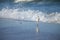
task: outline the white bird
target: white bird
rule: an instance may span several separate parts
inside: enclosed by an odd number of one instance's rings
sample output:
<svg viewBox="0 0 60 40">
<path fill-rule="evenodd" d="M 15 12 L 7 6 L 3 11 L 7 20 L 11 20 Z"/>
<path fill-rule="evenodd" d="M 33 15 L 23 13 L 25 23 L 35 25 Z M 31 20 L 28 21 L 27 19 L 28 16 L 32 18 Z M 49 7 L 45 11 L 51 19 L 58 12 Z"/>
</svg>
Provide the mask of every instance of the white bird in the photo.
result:
<svg viewBox="0 0 60 40">
<path fill-rule="evenodd" d="M 37 17 L 37 20 L 35 21 L 37 21 L 36 32 L 39 32 L 39 29 L 38 24 L 40 19 L 38 15 Z"/>
</svg>

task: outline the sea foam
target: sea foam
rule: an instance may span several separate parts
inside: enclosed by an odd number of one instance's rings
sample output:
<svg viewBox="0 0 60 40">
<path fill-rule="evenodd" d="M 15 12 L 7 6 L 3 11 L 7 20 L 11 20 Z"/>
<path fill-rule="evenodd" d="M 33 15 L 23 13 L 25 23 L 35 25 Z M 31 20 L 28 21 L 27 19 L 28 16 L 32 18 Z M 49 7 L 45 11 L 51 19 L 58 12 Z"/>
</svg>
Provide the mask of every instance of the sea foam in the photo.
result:
<svg viewBox="0 0 60 40">
<path fill-rule="evenodd" d="M 60 13 L 56 12 L 51 12 L 53 13 L 48 14 L 45 12 L 44 12 L 37 10 L 33 10 L 29 9 L 25 10 L 21 8 L 21 9 L 18 8 L 14 9 L 6 8 L 2 8 L 4 9 L 0 10 L 0 18 L 9 18 L 22 20 L 35 21 L 36 21 L 38 15 L 40 19 L 40 21 L 44 22 L 53 23 L 60 23 Z"/>
</svg>

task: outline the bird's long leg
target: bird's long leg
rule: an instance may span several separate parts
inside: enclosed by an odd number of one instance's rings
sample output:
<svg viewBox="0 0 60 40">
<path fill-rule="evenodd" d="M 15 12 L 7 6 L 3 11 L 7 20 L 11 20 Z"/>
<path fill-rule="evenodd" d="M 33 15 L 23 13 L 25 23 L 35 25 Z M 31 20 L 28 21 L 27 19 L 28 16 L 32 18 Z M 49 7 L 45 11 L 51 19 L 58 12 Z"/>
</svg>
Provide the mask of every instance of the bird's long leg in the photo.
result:
<svg viewBox="0 0 60 40">
<path fill-rule="evenodd" d="M 36 31 L 37 33 L 39 31 L 38 27 L 38 23 L 37 22 Z"/>
</svg>

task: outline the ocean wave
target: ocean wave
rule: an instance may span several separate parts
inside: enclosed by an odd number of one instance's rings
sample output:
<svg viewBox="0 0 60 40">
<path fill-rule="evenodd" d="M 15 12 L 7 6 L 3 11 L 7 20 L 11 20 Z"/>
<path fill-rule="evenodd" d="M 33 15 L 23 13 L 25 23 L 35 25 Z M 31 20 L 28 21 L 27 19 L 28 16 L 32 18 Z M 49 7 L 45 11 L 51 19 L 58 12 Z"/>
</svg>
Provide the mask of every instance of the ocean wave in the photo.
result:
<svg viewBox="0 0 60 40">
<path fill-rule="evenodd" d="M 24 2 L 22 3 L 27 2 L 33 2 L 35 3 L 44 2 L 42 3 L 46 2 L 44 3 L 49 2 L 60 2 L 60 0 L 0 0 L 0 3 L 9 2 L 7 3 L 11 2 L 15 3 Z"/>
<path fill-rule="evenodd" d="M 44 22 L 53 23 L 60 23 L 60 13 L 56 12 L 55 12 L 48 14 L 44 12 L 37 10 L 32 10 L 30 9 L 26 10 L 22 9 L 22 10 L 18 8 L 14 9 L 4 8 L 1 10 L 0 11 L 0 18 L 9 18 L 22 20 L 23 20 L 36 21 L 38 15 L 40 19 L 40 21 Z"/>
</svg>

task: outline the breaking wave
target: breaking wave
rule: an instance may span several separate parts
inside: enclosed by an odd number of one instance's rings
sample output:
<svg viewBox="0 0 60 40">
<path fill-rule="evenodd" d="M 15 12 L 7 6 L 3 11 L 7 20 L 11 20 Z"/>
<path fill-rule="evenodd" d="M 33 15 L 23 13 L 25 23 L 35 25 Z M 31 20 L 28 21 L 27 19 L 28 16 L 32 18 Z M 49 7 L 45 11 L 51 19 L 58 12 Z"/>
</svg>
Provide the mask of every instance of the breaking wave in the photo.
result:
<svg viewBox="0 0 60 40">
<path fill-rule="evenodd" d="M 12 2 L 15 3 L 13 2 L 18 3 L 23 1 L 28 2 L 37 2 L 35 3 L 44 2 L 42 3 L 46 2 L 44 3 L 49 2 L 60 2 L 60 0 L 0 0 L 0 3 L 8 2 L 8 3 Z"/>
<path fill-rule="evenodd" d="M 60 13 L 56 12 L 53 12 L 49 14 L 46 13 L 38 10 L 30 10 L 32 9 L 24 10 L 25 9 L 22 10 L 18 8 L 14 9 L 6 8 L 2 8 L 4 9 L 0 10 L 0 18 L 9 18 L 22 20 L 23 20 L 36 21 L 37 16 L 39 16 L 40 20 L 40 21 L 45 22 L 52 23 L 50 22 L 56 23 L 60 23 Z"/>
</svg>

